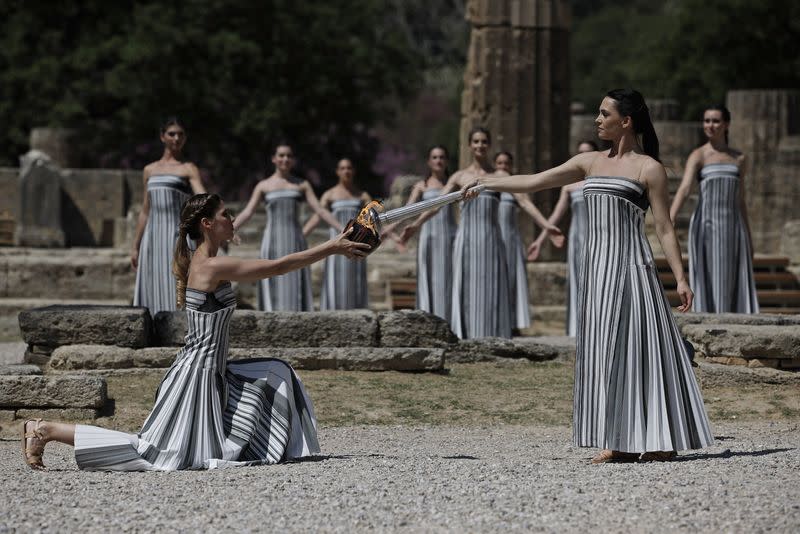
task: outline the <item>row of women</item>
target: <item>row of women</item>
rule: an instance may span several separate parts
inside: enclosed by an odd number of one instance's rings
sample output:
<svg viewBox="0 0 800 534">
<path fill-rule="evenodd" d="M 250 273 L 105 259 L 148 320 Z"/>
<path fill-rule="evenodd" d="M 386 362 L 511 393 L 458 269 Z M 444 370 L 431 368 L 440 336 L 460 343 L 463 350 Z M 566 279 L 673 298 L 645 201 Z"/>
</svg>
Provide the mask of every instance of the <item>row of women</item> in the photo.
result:
<svg viewBox="0 0 800 534">
<path fill-rule="evenodd" d="M 473 294 L 469 306 L 490 306 L 479 287 L 492 285 L 492 279 L 475 277 L 481 261 L 492 262 L 496 250 L 475 221 L 492 215 L 500 202 L 495 192 L 475 194 L 469 187 L 482 184 L 490 191 L 524 194 L 580 182 L 586 211 L 584 244 L 579 278 L 573 424 L 574 445 L 603 449 L 591 460 L 595 463 L 618 460 L 670 460 L 681 450 L 702 448 L 712 443 L 713 437 L 687 351 L 654 268 L 654 258 L 644 231 L 645 212 L 652 210 L 656 232 L 677 283 L 681 311 L 690 310 L 694 296 L 684 274 L 679 247 L 669 213 L 666 173 L 659 160 L 659 144 L 643 96 L 632 89 L 610 91 L 601 102 L 596 121 L 600 138 L 612 144 L 609 150 L 580 153 L 558 167 L 531 175 L 511 176 L 493 171 L 479 156 L 488 148 L 488 135 L 473 135 L 470 139 L 478 166 L 455 174 L 442 189 L 460 187 L 465 199 L 461 226 L 468 228 L 452 249 L 467 248 L 476 260 L 456 269 L 452 281 Z M 221 246 L 234 237 L 234 222 L 219 196 L 201 193 L 186 200 L 180 213 L 173 266 L 178 304 L 186 307 L 189 329 L 186 342 L 159 386 L 154 408 L 137 435 L 97 427 L 28 419 L 21 427 L 24 459 L 32 468 L 44 468 L 42 457 L 47 441 L 73 444 L 79 468 L 105 470 L 170 470 L 274 463 L 318 454 L 317 426 L 311 401 L 295 371 L 283 360 L 264 358 L 227 361 L 230 318 L 236 303 L 230 281 L 254 281 L 299 271 L 313 263 L 338 255 L 352 260 L 365 257 L 367 245 L 348 241 L 346 231 L 312 248 L 274 259 L 242 259 L 218 254 Z M 722 160 L 723 154 L 733 158 L 736 153 L 725 151 L 709 162 L 709 152 L 700 152 L 697 163 L 734 165 Z M 704 172 L 703 181 L 741 179 L 714 169 Z M 503 278 L 497 263 L 486 269 L 494 278 Z"/>
</svg>

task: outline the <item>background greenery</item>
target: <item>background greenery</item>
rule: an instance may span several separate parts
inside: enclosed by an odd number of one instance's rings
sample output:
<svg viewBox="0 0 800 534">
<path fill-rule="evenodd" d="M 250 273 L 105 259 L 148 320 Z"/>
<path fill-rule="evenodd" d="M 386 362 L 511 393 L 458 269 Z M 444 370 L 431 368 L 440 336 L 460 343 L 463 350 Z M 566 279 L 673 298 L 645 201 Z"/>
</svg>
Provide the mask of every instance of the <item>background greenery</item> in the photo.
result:
<svg viewBox="0 0 800 534">
<path fill-rule="evenodd" d="M 83 165 L 138 168 L 161 154 L 156 130 L 162 117 L 177 113 L 189 129 L 188 155 L 199 164 L 214 187 L 229 197 L 246 195 L 253 182 L 266 172 L 270 146 L 283 138 L 293 142 L 303 165 L 297 170 L 323 188 L 332 182 L 335 160 L 345 154 L 355 159 L 362 184 L 378 195 L 398 172 L 421 172 L 427 146 L 442 142 L 454 153 L 458 144 L 459 101 L 470 28 L 464 19 L 466 0 L 222 0 L 75 2 L 0 0 L 0 165 L 16 165 L 18 156 L 27 149 L 29 130 L 38 125 L 61 125 L 77 129 Z M 642 0 L 573 0 L 573 32 L 571 52 L 573 98 L 593 109 L 605 89 L 630 84 L 649 97 L 676 97 L 686 118 L 696 118 L 706 102 L 723 100 L 727 89 L 800 87 L 800 2 L 789 0 L 670 0 L 659 3 Z"/>
</svg>

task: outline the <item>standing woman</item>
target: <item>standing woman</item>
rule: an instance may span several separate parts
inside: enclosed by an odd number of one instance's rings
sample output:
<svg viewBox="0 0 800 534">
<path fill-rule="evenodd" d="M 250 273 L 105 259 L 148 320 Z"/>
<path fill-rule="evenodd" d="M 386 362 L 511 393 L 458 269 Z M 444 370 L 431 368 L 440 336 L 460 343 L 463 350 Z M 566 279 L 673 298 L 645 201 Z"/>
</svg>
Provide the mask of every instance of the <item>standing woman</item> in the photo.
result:
<svg viewBox="0 0 800 534">
<path fill-rule="evenodd" d="M 745 154 L 728 146 L 728 132 L 730 121 L 730 112 L 724 105 L 714 105 L 704 111 L 703 130 L 708 142 L 692 152 L 688 159 L 682 181 L 677 191 L 670 210 L 670 217 L 673 223 L 696 178 L 699 183 L 700 192 L 697 207 L 691 219 L 689 231 L 689 270 L 690 282 L 695 291 L 694 311 L 711 312 L 758 313 L 759 309 L 754 279 L 752 258 L 753 252 L 745 199 Z"/>
<path fill-rule="evenodd" d="M 417 277 L 416 308 L 423 310 L 438 316 L 449 322 L 451 318 L 452 294 L 452 279 L 451 275 L 453 247 L 456 231 L 454 207 L 450 204 L 443 207 L 421 226 L 417 258 Z M 444 188 L 447 181 L 448 154 L 446 148 L 440 145 L 435 145 L 429 151 L 427 163 L 429 170 L 429 177 L 415 184 L 408 199 L 407 205 L 439 196 Z"/>
<path fill-rule="evenodd" d="M 506 261 L 508 273 L 512 328 L 518 330 L 528 328 L 530 324 L 528 285 L 527 273 L 524 249 L 518 226 L 518 214 L 521 207 L 543 230 L 542 235 L 549 235 L 553 243 L 557 248 L 563 246 L 564 238 L 560 233 L 554 234 L 546 229 L 552 225 L 544 217 L 527 194 L 501 193 L 498 214 L 500 228 L 506 254 Z M 510 175 L 513 171 L 513 157 L 511 153 L 502 150 L 494 156 L 494 164 L 496 169 Z"/>
<path fill-rule="evenodd" d="M 460 223 L 453 246 L 453 268 L 451 329 L 462 339 L 486 337 L 501 337 L 510 338 L 512 334 L 511 307 L 505 249 L 498 221 L 500 193 L 486 190 L 480 193 L 476 200 L 463 206 Z M 468 141 L 473 160 L 467 167 L 453 174 L 440 193 L 445 194 L 462 188 L 478 179 L 493 176 L 495 171 L 489 155 L 490 133 L 485 128 L 476 127 L 469 132 Z M 435 214 L 435 210 L 426 212 L 403 230 L 402 239 L 406 240 L 418 230 L 423 223 Z"/>
<path fill-rule="evenodd" d="M 316 247 L 273 260 L 238 258 L 218 255 L 221 245 L 233 238 L 233 223 L 218 195 L 200 194 L 189 198 L 181 212 L 173 268 L 177 281 L 177 304 L 186 308 L 188 327 L 186 342 L 157 389 L 154 407 L 137 435 L 95 427 L 38 420 L 26 420 L 21 427 L 25 462 L 34 469 L 43 469 L 42 456 L 47 442 L 56 441 L 74 446 L 75 458 L 80 469 L 112 471 L 179 470 L 276 463 L 318 454 L 317 425 L 312 404 L 299 378 L 288 363 L 273 357 L 228 361 L 230 321 L 237 303 L 230 281 L 254 281 L 300 269 L 333 254 L 342 254 L 352 258 L 362 257 L 368 246 L 349 241 L 344 233 Z M 188 249 L 187 238 L 194 240 L 198 246 L 193 254 Z"/>
<path fill-rule="evenodd" d="M 267 222 L 261 243 L 261 258 L 274 259 L 308 248 L 298 218 L 299 204 L 304 198 L 313 211 L 340 233 L 343 227 L 328 210 L 322 208 L 310 184 L 291 175 L 295 160 L 291 146 L 286 143 L 277 145 L 271 159 L 276 171 L 271 176 L 258 182 L 246 207 L 234 221 L 234 230 L 237 230 L 249 220 L 260 202 L 266 202 Z M 306 268 L 262 280 L 258 284 L 258 304 L 261 311 L 312 311 L 313 307 L 310 268 Z"/>
<path fill-rule="evenodd" d="M 325 261 L 320 310 L 342 310 L 368 308 L 367 270 L 365 261 L 355 261 L 341 256 L 331 256 Z M 323 194 L 320 200 L 322 206 L 330 210 L 335 220 L 341 228 L 358 215 L 362 207 L 372 200 L 369 194 L 358 189 L 354 184 L 355 171 L 352 161 L 346 157 L 338 162 L 336 172 L 339 182 Z M 316 213 L 306 224 L 303 231 L 307 236 L 319 222 L 320 216 Z M 333 238 L 339 231 L 336 227 L 331 227 L 330 234 Z"/>
<path fill-rule="evenodd" d="M 703 448 L 714 441 L 688 354 L 658 278 L 650 246 L 644 232 L 644 220 L 648 205 L 653 212 L 656 232 L 677 282 L 682 303 L 677 310 L 686 311 L 691 307 L 693 295 L 683 272 L 680 250 L 669 216 L 667 175 L 658 158 L 658 140 L 642 95 L 635 90 L 611 90 L 603 100 L 596 120 L 599 138 L 612 142 L 611 150 L 578 154 L 558 167 L 530 176 L 482 177 L 477 181 L 492 189 L 513 192 L 533 192 L 587 179 L 583 189 L 588 215 L 585 256 L 580 287 L 573 422 L 575 446 L 603 448 L 592 460 L 594 464 L 618 459 L 667 460 L 673 458 L 678 450 Z"/>
<path fill-rule="evenodd" d="M 143 177 L 144 191 L 142 208 L 138 218 L 136 234 L 130 256 L 131 264 L 136 271 L 136 278 L 133 305 L 147 307 L 153 316 L 158 312 L 175 310 L 175 280 L 171 272 L 171 267 L 180 218 L 181 205 L 193 194 L 205 192 L 197 166 L 193 163 L 184 159 L 182 151 L 186 142 L 185 128 L 178 118 L 170 117 L 160 127 L 160 139 L 164 146 L 162 158 L 145 166 Z"/>
<path fill-rule="evenodd" d="M 568 336 L 575 337 L 577 332 L 577 318 L 580 272 L 585 245 L 586 227 L 588 218 L 583 192 L 584 180 L 575 183 L 563 186 L 557 203 L 548 221 L 553 224 L 558 224 L 569 206 L 571 213 L 567 255 L 568 262 L 567 280 L 568 302 L 567 307 L 566 330 Z M 542 232 L 528 249 L 528 259 L 535 262 L 547 233 Z M 579 143 L 577 153 L 593 152 L 598 150 L 598 146 L 592 141 L 586 140 Z"/>
</svg>

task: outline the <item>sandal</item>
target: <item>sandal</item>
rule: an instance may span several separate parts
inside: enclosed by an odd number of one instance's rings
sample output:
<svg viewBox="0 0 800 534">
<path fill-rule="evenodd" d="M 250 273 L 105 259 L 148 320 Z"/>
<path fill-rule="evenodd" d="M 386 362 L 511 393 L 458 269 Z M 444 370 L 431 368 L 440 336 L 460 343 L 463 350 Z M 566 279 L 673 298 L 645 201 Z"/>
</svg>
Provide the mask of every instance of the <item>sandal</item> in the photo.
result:
<svg viewBox="0 0 800 534">
<path fill-rule="evenodd" d="M 674 451 L 651 451 L 645 453 L 641 455 L 640 461 L 646 462 L 651 461 L 662 461 L 660 462 L 670 461 L 677 457 L 677 453 Z"/>
<path fill-rule="evenodd" d="M 592 458 L 591 463 L 594 464 L 598 464 L 610 462 L 635 462 L 639 457 L 639 453 L 631 453 L 609 450 L 610 449 L 605 449 Z"/>
<path fill-rule="evenodd" d="M 23 454 L 26 464 L 35 470 L 44 470 L 46 468 L 42 461 L 42 456 L 44 449 L 44 438 L 39 428 L 42 419 L 29 419 L 22 422 L 21 433 L 21 441 Z M 34 422 L 36 426 L 31 432 L 26 432 L 27 423 Z M 41 447 L 36 447 L 36 439 L 41 443 Z M 27 446 L 29 438 L 32 441 L 31 446 Z"/>
</svg>

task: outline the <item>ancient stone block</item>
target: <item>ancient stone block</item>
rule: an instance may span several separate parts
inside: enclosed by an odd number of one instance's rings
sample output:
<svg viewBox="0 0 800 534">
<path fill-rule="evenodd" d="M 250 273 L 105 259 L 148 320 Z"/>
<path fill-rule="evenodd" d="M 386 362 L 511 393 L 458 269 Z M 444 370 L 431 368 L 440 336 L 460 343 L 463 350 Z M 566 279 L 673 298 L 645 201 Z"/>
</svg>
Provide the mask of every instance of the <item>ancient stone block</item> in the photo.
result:
<svg viewBox="0 0 800 534">
<path fill-rule="evenodd" d="M 490 337 L 466 340 L 461 340 L 458 344 L 447 350 L 445 357 L 447 362 L 457 362 L 462 363 L 494 360 L 500 358 L 525 359 L 535 361 L 542 361 L 556 359 L 560 353 L 559 349 L 550 345 L 531 343 L 521 343 L 506 339 Z"/>
<path fill-rule="evenodd" d="M 125 215 L 126 206 L 125 183 L 122 171 L 101 169 L 64 169 L 61 174 L 61 181 L 63 193 L 63 226 L 68 246 L 112 246 L 114 219 Z"/>
<path fill-rule="evenodd" d="M 793 370 L 800 369 L 800 358 L 793 358 L 791 359 L 784 359 L 780 360 L 780 369 L 791 369 Z"/>
<path fill-rule="evenodd" d="M 0 376 L 0 408 L 101 408 L 106 400 L 106 383 L 103 378 L 95 376 L 59 376 L 55 377 L 35 376 Z"/>
<path fill-rule="evenodd" d="M 19 316 L 20 328 L 23 338 L 28 344 L 55 347 L 63 345 L 80 344 L 112 345 L 135 348 L 144 347 L 149 344 L 151 333 L 151 320 L 149 312 L 146 308 L 113 306 L 73 305 L 56 305 L 21 312 Z"/>
<path fill-rule="evenodd" d="M 17 246 L 52 247 L 64 247 L 65 241 L 61 216 L 61 190 L 59 169 L 46 154 L 38 151 L 32 151 L 21 157 L 19 189 L 19 206 L 17 213 L 14 241 Z"/>
<path fill-rule="evenodd" d="M 531 262 L 526 264 L 529 285 L 528 289 L 529 301 L 535 305 L 556 305 L 565 306 L 567 298 L 567 273 L 566 264 L 558 262 Z"/>
<path fill-rule="evenodd" d="M 15 167 L 0 167 L 0 214 L 7 213 L 15 219 L 18 217 L 19 203 L 19 169 Z"/>
<path fill-rule="evenodd" d="M 687 339 L 695 346 L 702 355 L 711 358 L 721 357 L 751 359 L 756 358 L 763 359 L 787 359 L 800 358 L 800 329 L 796 326 L 742 325 L 722 325 L 687 325 L 682 330 Z"/>
<path fill-rule="evenodd" d="M 231 348 L 231 359 L 240 359 L 270 357 L 283 359 L 298 369 L 333 369 L 363 371 L 434 371 L 442 369 L 444 365 L 444 349 L 431 348 L 369 347 L 316 347 L 288 348 L 269 347 L 271 348 Z"/>
<path fill-rule="evenodd" d="M 673 315 L 676 322 L 682 332 L 687 325 L 718 325 L 787 326 L 795 325 L 800 326 L 800 315 L 763 314 L 707 313 L 687 312 L 689 313 L 674 313 Z"/>
<path fill-rule="evenodd" d="M 420 310 L 401 310 L 399 311 L 383 312 L 378 315 L 379 346 L 386 347 L 439 347 L 444 348 L 448 347 L 453 343 L 457 343 L 458 339 L 451 330 L 447 322 L 436 316 Z"/>
<path fill-rule="evenodd" d="M 5 365 L 0 365 L 0 375 L 6 376 L 11 375 L 41 375 L 42 373 L 41 369 L 36 365 L 26 364 L 9 364 Z"/>
<path fill-rule="evenodd" d="M 243 310 L 235 312 L 231 322 L 231 347 L 368 347 L 377 345 L 378 324 L 376 315 L 372 312 L 364 310 L 313 312 L 266 312 Z M 159 312 L 155 319 L 155 343 L 162 346 L 177 346 L 183 344 L 187 326 L 185 312 Z"/>
<path fill-rule="evenodd" d="M 796 219 L 785 222 L 781 236 L 780 247 L 780 253 L 785 256 L 789 257 L 790 263 L 795 264 L 800 264 L 800 219 Z"/>
<path fill-rule="evenodd" d="M 136 368 L 166 368 L 172 364 L 179 349 L 175 347 L 150 347 L 138 349 L 105 345 L 67 345 L 55 349 L 51 356 L 49 364 L 52 369 L 59 370 L 127 369 Z"/>
<path fill-rule="evenodd" d="M 756 358 L 748 361 L 748 367 L 755 368 L 765 367 L 772 368 L 779 368 L 781 360 L 776 359 Z"/>
</svg>

